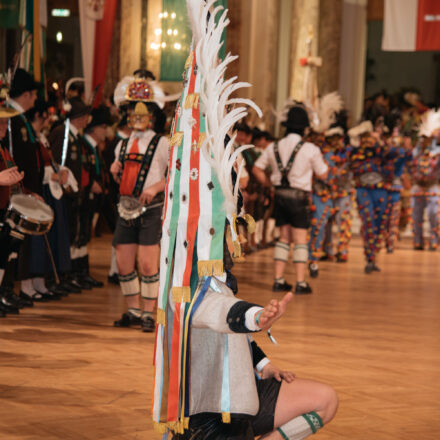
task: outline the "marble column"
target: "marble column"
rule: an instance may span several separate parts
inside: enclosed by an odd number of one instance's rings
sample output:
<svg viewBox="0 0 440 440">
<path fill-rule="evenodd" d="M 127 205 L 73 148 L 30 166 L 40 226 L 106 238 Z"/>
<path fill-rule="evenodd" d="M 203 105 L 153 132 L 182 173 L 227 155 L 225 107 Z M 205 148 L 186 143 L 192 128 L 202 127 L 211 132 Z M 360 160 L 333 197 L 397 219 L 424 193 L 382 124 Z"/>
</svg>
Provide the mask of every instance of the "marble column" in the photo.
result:
<svg viewBox="0 0 440 440">
<path fill-rule="evenodd" d="M 121 77 L 132 74 L 140 65 L 140 53 L 141 43 L 140 45 L 142 7 L 141 0 L 121 0 L 121 32 L 120 55 L 120 75 Z"/>
<path fill-rule="evenodd" d="M 299 63 L 300 59 L 308 56 L 308 48 L 306 43 L 309 35 L 309 29 L 313 28 L 313 36 L 311 48 L 312 56 L 318 56 L 319 30 L 320 4 L 320 0 L 292 0 L 292 7 L 293 9 L 292 13 L 291 52 L 291 68 L 290 91 L 290 96 L 296 99 L 302 100 L 304 84 L 305 68 L 301 67 Z"/>
<path fill-rule="evenodd" d="M 338 90 L 339 84 L 340 51 L 341 43 L 342 13 L 342 0 L 321 0 L 320 5 L 319 41 L 318 54 L 322 57 L 323 65 L 319 70 L 318 79 L 318 89 L 321 96 L 327 93 Z"/>
<path fill-rule="evenodd" d="M 239 55 L 238 64 L 228 69 L 228 77 L 238 75 L 240 81 L 247 81 L 252 84 L 251 88 L 239 91 L 240 96 L 251 98 L 259 105 L 265 115 L 261 121 L 252 110 L 247 121 L 252 125 L 257 125 L 262 128 L 272 128 L 274 123 L 272 109 L 276 100 L 277 78 L 279 1 L 253 0 L 229 1 L 231 25 L 228 27 L 227 48 L 231 53 Z"/>
</svg>

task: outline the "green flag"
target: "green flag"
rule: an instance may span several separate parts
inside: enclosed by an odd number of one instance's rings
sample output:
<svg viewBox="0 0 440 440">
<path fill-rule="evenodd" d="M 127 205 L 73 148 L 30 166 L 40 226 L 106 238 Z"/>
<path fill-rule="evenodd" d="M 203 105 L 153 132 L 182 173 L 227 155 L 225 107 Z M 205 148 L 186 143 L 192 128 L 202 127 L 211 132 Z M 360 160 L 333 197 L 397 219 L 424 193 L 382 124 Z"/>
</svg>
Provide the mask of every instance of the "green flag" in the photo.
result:
<svg viewBox="0 0 440 440">
<path fill-rule="evenodd" d="M 162 11 L 161 15 L 162 23 L 161 55 L 160 78 L 161 81 L 182 81 L 182 74 L 184 67 L 190 48 L 191 40 L 192 36 L 187 14 L 186 2 L 181 0 L 162 0 Z M 224 43 L 220 53 L 221 58 L 224 58 L 226 51 L 226 31 L 223 36 Z M 227 0 L 218 0 L 215 5 L 221 5 L 226 8 L 227 6 Z"/>
</svg>

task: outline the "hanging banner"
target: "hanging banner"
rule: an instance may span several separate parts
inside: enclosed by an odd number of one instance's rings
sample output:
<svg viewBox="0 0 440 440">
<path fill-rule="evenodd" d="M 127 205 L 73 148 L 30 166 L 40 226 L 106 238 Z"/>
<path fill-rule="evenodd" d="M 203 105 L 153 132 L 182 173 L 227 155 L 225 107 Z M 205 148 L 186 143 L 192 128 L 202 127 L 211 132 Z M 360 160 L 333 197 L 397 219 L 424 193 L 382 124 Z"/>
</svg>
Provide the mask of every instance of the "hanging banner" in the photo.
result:
<svg viewBox="0 0 440 440">
<path fill-rule="evenodd" d="M 387 51 L 440 51 L 440 0 L 385 0 L 384 17 L 384 27 L 382 45 L 382 50 Z"/>
</svg>

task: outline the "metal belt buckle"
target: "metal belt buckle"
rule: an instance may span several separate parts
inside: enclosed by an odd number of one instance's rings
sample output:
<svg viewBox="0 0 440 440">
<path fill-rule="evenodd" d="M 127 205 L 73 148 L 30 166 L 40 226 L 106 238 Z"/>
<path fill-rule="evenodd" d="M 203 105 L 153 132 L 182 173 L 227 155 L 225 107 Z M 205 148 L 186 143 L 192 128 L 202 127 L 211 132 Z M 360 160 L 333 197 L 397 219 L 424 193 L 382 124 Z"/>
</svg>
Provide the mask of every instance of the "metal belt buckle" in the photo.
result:
<svg viewBox="0 0 440 440">
<path fill-rule="evenodd" d="M 141 216 L 146 210 L 145 206 L 139 203 L 139 202 L 136 198 L 128 196 L 121 196 L 119 202 L 117 206 L 120 217 L 127 221 L 133 220 Z"/>
</svg>

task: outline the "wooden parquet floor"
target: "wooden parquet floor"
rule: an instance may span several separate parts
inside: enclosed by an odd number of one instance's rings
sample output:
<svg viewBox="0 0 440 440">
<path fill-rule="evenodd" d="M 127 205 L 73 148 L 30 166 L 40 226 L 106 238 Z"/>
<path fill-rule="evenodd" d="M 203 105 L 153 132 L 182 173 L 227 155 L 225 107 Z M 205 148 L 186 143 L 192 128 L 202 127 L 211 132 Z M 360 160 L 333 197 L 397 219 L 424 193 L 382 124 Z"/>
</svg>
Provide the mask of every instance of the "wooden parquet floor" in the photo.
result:
<svg viewBox="0 0 440 440">
<path fill-rule="evenodd" d="M 313 281 L 314 295 L 294 298 L 284 319 L 274 326 L 273 334 L 280 344 L 274 347 L 263 334 L 256 337 L 275 363 L 299 375 L 331 383 L 340 397 L 340 407 L 335 420 L 314 437 L 323 440 L 353 439 L 358 440 L 440 440 L 440 252 L 413 252 L 409 242 L 401 243 L 393 255 L 381 254 L 379 262 L 383 272 L 368 276 L 363 273 L 363 258 L 359 240 L 354 240 L 348 264 L 321 263 L 320 278 Z M 133 329 L 114 329 L 111 324 L 124 310 L 123 300 L 117 287 L 107 286 L 79 295 L 71 295 L 62 301 L 39 305 L 20 314 L 0 319 L 0 440 L 117 440 L 160 439 L 153 431 L 149 412 L 152 383 L 153 336 Z M 272 296 L 272 249 L 250 255 L 246 262 L 236 266 L 242 298 L 265 304 Z M 93 241 L 91 258 L 94 276 L 105 279 L 110 257 L 109 236 Z M 293 279 L 293 269 L 289 268 L 288 279 Z"/>
</svg>

